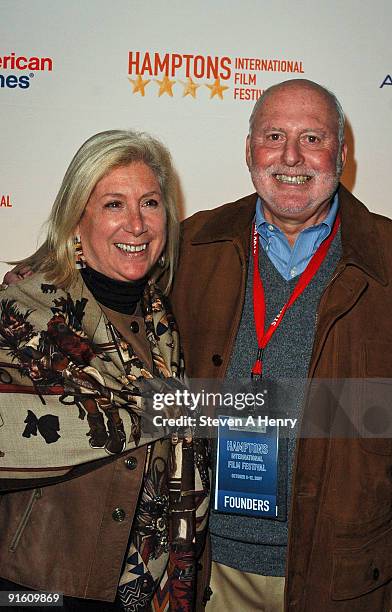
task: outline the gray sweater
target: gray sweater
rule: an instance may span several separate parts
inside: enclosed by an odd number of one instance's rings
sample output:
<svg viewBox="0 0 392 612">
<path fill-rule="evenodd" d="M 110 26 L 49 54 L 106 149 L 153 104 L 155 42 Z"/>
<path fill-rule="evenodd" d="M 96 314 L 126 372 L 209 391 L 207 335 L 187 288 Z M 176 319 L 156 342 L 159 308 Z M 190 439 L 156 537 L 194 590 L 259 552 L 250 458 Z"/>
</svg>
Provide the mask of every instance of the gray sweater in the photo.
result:
<svg viewBox="0 0 392 612">
<path fill-rule="evenodd" d="M 290 506 L 292 473 L 296 440 L 294 435 L 279 440 L 278 483 L 278 501 L 279 513 L 277 519 L 266 519 L 226 514 L 210 511 L 210 526 L 213 560 L 242 571 L 271 576 L 284 576 L 288 534 L 288 510 Z M 265 350 L 263 357 L 263 380 L 293 379 L 288 409 L 290 418 L 300 418 L 303 396 L 304 380 L 308 373 L 316 327 L 316 314 L 319 300 L 331 277 L 341 256 L 341 239 L 339 230 L 322 265 L 309 285 L 286 314 Z M 257 352 L 257 341 L 253 315 L 253 262 L 250 256 L 245 299 L 240 324 L 227 373 L 227 378 L 232 379 L 248 378 Z M 266 303 L 266 328 L 289 298 L 298 279 L 285 280 L 276 269 L 264 251 L 260 248 L 259 267 L 264 287 Z"/>
</svg>

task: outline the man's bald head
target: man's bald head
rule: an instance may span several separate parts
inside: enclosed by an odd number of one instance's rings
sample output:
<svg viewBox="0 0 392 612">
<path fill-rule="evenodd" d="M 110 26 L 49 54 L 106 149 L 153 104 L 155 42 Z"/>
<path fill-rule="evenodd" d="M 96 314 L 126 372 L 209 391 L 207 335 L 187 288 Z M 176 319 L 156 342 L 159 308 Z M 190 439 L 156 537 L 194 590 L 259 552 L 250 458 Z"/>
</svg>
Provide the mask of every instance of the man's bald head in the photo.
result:
<svg viewBox="0 0 392 612">
<path fill-rule="evenodd" d="M 341 104 L 334 94 L 326 88 L 316 82 L 306 79 L 290 79 L 270 87 L 264 91 L 257 101 L 252 111 L 249 121 L 249 135 L 251 133 L 255 123 L 262 113 L 265 102 L 275 93 L 284 89 L 292 89 L 296 91 L 301 89 L 310 91 L 318 92 L 330 106 L 331 112 L 336 114 L 337 128 L 337 136 L 340 147 L 344 143 L 345 116 Z"/>
</svg>

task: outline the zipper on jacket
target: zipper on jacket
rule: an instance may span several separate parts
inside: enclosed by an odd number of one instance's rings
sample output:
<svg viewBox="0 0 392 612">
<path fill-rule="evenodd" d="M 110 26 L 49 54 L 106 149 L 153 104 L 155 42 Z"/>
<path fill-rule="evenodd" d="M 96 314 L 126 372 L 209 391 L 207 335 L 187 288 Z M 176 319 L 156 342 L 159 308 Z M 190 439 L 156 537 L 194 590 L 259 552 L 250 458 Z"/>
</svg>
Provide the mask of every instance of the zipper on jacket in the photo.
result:
<svg viewBox="0 0 392 612">
<path fill-rule="evenodd" d="M 332 284 L 336 278 L 340 275 L 344 268 L 342 269 L 335 272 L 335 273 L 329 281 L 327 285 L 324 289 L 320 298 L 319 302 L 320 303 L 321 300 L 326 292 Z M 315 334 L 316 336 L 318 321 L 319 317 L 319 303 L 317 309 L 316 311 L 315 324 Z"/>
<path fill-rule="evenodd" d="M 14 536 L 11 542 L 9 549 L 10 552 L 15 552 L 28 521 L 32 511 L 34 505 L 36 500 L 42 497 L 42 488 L 36 488 L 32 493 L 28 501 L 28 503 L 22 517 Z"/>
<path fill-rule="evenodd" d="M 316 312 L 315 321 L 315 338 L 316 340 L 319 318 L 319 309 L 320 303 L 326 293 L 332 285 L 336 279 L 345 269 L 346 265 L 343 265 L 335 271 L 335 272 L 324 289 L 319 300 Z M 315 367 L 311 368 L 313 364 L 315 352 L 315 344 L 313 344 L 311 357 L 310 362 L 310 367 L 308 373 L 308 377 L 314 373 L 312 371 Z M 330 327 L 328 330 L 329 331 Z"/>
</svg>

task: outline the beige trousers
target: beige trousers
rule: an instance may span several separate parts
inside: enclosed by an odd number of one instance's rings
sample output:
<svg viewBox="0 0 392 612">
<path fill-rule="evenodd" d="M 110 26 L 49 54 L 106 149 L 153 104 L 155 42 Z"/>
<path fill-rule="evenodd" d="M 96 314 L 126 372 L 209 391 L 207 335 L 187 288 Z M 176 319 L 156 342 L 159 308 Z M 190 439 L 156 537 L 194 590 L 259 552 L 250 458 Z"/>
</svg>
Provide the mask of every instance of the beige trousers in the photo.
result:
<svg viewBox="0 0 392 612">
<path fill-rule="evenodd" d="M 206 608 L 206 612 L 283 612 L 284 606 L 284 592 L 285 578 L 265 576 L 250 573 L 242 572 L 216 562 L 212 562 L 212 569 L 210 586 L 213 592 Z"/>
</svg>

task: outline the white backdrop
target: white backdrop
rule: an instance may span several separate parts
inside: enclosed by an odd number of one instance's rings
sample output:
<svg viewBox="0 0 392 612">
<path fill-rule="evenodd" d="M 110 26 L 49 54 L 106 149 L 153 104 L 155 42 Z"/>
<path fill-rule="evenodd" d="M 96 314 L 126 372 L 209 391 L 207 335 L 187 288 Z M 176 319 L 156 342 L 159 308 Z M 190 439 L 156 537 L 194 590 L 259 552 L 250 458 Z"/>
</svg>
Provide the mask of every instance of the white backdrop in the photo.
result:
<svg viewBox="0 0 392 612">
<path fill-rule="evenodd" d="M 72 155 L 85 139 L 103 129 L 130 128 L 143 129 L 161 138 L 171 150 L 180 177 L 184 201 L 182 217 L 202 208 L 211 208 L 252 191 L 244 159 L 244 146 L 248 117 L 255 100 L 240 99 L 280 81 L 301 76 L 318 81 L 334 91 L 342 103 L 349 121 L 350 161 L 342 181 L 372 210 L 390 216 L 389 180 L 391 171 L 392 59 L 390 38 L 391 0 L 330 0 L 265 2 L 261 0 L 168 1 L 152 0 L 0 0 L 0 261 L 24 257 L 36 248 L 39 233 Z M 207 69 L 208 61 L 219 65 L 219 82 Z M 165 60 L 169 67 L 168 82 L 164 80 Z M 47 58 L 41 71 L 39 62 L 30 58 Z M 163 65 L 154 67 L 155 53 Z M 138 87 L 138 71 L 145 84 Z M 304 72 L 286 72 L 289 66 Z M 0 262 L 1 276 L 8 267 Z M 239 57 L 244 68 L 236 69 Z"/>
</svg>

